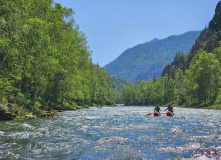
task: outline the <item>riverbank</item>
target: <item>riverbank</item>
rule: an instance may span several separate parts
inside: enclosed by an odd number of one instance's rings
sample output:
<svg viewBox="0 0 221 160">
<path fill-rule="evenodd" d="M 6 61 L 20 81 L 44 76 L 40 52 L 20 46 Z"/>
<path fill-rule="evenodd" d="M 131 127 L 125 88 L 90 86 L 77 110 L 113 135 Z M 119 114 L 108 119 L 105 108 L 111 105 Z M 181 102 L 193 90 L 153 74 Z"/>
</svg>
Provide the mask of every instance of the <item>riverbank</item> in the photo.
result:
<svg viewBox="0 0 221 160">
<path fill-rule="evenodd" d="M 18 106 L 15 104 L 9 103 L 5 105 L 4 104 L 0 104 L 0 121 L 3 120 L 17 120 L 34 119 L 46 117 L 53 117 L 57 112 L 61 112 L 65 110 L 75 110 L 85 108 L 90 108 L 87 106 L 76 106 L 72 108 L 62 109 L 52 109 L 48 107 L 42 107 L 44 106 L 36 107 L 32 107 L 35 109 L 31 111 L 27 109 L 22 106 Z"/>
<path fill-rule="evenodd" d="M 218 105 L 212 105 L 207 107 L 203 107 L 203 109 L 208 109 L 221 110 L 221 105 L 220 104 Z"/>
<path fill-rule="evenodd" d="M 202 106 L 178 106 L 181 108 L 186 108 L 199 109 L 206 109 L 217 110 L 221 110 L 221 105 L 219 104 L 215 104 L 217 105 L 204 106 L 206 107 Z"/>
<path fill-rule="evenodd" d="M 52 117 L 58 112 L 66 111 L 75 110 L 86 108 L 94 107 L 101 108 L 104 106 L 107 106 L 108 105 L 103 105 L 103 106 L 94 104 L 93 105 L 95 106 L 79 106 L 75 105 L 71 107 L 61 108 L 63 109 L 57 108 L 53 108 L 42 106 L 34 106 L 30 107 L 30 110 L 22 106 L 19 106 L 15 103 L 0 104 L 0 121 L 5 120 L 17 120 L 34 119 L 46 117 Z"/>
<path fill-rule="evenodd" d="M 16 114 L 12 112 L 8 112 L 3 109 L 0 109 L 0 120 L 17 120 L 32 119 L 37 119 L 39 117 L 53 117 L 57 112 L 57 110 L 52 110 L 48 111 L 44 110 L 39 110 L 37 114 L 32 114 L 34 113 L 29 112 L 25 114 L 26 113 L 20 114 Z"/>
</svg>

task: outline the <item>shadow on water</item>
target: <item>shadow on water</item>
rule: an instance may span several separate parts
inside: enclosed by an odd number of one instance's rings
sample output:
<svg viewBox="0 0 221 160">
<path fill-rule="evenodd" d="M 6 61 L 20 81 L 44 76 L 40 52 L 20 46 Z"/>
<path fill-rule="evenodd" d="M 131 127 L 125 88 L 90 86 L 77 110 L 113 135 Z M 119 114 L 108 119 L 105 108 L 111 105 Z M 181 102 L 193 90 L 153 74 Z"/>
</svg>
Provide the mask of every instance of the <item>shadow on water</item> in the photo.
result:
<svg viewBox="0 0 221 160">
<path fill-rule="evenodd" d="M 207 159 L 211 158 L 216 159 L 221 159 L 221 119 L 220 117 L 221 111 L 175 108 L 175 115 L 172 117 L 168 117 L 164 114 L 158 117 L 148 116 L 146 114 L 153 111 L 154 107 L 109 107 L 98 108 L 97 107 L 72 111 L 59 112 L 56 116 L 52 118 L 24 121 L 16 121 L 0 122 L 0 159 L 64 159 L 68 160 L 75 159 Z"/>
</svg>

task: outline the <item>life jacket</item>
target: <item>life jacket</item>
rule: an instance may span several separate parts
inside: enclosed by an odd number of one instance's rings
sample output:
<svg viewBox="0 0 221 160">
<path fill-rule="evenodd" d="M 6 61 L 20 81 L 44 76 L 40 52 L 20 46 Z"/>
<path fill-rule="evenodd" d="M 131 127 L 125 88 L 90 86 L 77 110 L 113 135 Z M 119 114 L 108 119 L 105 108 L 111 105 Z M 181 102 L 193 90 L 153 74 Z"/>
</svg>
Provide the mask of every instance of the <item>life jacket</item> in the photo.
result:
<svg viewBox="0 0 221 160">
<path fill-rule="evenodd" d="M 157 107 L 154 109 L 158 112 L 161 110 L 159 109 L 161 108 Z"/>
<path fill-rule="evenodd" d="M 174 112 L 173 111 L 173 107 L 172 106 L 168 106 L 168 111 Z"/>
</svg>

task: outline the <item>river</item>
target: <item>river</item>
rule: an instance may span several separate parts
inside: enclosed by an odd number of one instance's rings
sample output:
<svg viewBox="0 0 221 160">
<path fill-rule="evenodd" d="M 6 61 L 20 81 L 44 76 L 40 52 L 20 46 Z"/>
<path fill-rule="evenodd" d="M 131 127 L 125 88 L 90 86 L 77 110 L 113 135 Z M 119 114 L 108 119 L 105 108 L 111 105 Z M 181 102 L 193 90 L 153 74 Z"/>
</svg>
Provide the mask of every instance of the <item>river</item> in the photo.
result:
<svg viewBox="0 0 221 160">
<path fill-rule="evenodd" d="M 221 159 L 221 111 L 213 110 L 190 109 L 182 108 L 175 108 L 175 115 L 172 117 L 167 117 L 164 113 L 159 117 L 147 116 L 147 113 L 153 112 L 154 107 L 126 107 L 110 107 L 82 109 L 73 111 L 58 112 L 55 117 L 34 120 L 10 121 L 4 121 L 0 122 L 0 159 L 6 159 L 10 160 L 17 159 L 39 160 L 46 159 L 60 160 L 85 159 L 109 160 L 122 159 L 181 159 Z M 163 106 L 161 109 L 164 110 Z"/>
</svg>

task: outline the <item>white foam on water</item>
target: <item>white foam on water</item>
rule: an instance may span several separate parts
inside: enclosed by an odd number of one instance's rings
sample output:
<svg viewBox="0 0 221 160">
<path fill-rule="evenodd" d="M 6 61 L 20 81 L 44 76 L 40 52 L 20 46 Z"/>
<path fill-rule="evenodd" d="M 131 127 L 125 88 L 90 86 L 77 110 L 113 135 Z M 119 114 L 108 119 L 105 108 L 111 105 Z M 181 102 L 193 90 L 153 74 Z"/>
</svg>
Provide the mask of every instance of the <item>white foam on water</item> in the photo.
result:
<svg viewBox="0 0 221 160">
<path fill-rule="evenodd" d="M 113 136 L 115 137 L 103 137 L 101 138 L 96 142 L 101 143 L 107 143 L 116 142 L 114 143 L 119 142 L 123 142 L 127 140 L 128 140 L 128 138 Z"/>
<path fill-rule="evenodd" d="M 21 125 L 25 128 L 31 129 L 35 129 L 35 127 L 29 124 L 25 123 Z"/>
<path fill-rule="evenodd" d="M 30 135 L 30 132 L 29 132 L 23 131 L 25 132 L 18 132 L 8 135 L 8 136 L 13 138 L 14 139 L 28 139 Z"/>
<path fill-rule="evenodd" d="M 6 132 L 0 131 L 0 135 L 3 136 L 5 133 Z"/>
<path fill-rule="evenodd" d="M 0 146 L 6 141 L 17 143 L 23 147 L 16 151 L 11 150 L 7 147 L 2 153 L 3 154 L 8 152 L 19 153 L 21 159 L 25 157 L 27 151 L 30 156 L 39 157 L 46 160 L 50 155 L 52 159 L 59 155 L 61 159 L 86 159 L 92 157 L 99 159 L 106 157 L 110 159 L 129 159 L 133 157 L 143 159 L 156 159 L 164 156 L 168 159 L 174 159 L 178 157 L 182 159 L 184 156 L 190 159 L 211 159 L 215 157 L 208 158 L 208 155 L 218 153 L 221 149 L 220 141 L 221 125 L 220 111 L 216 111 L 212 117 L 211 115 L 214 111 L 180 108 L 175 108 L 175 116 L 167 117 L 164 113 L 160 117 L 146 116 L 146 113 L 152 113 L 154 107 L 109 107 L 85 109 L 73 111 L 67 111 L 59 113 L 59 117 L 42 119 L 36 120 L 34 124 L 24 121 L 6 123 L 4 127 L 0 128 L 0 133 L 1 137 Z M 206 149 L 210 145 L 215 146 L 214 148 Z M 9 158 L 5 156 L 1 158 Z"/>
<path fill-rule="evenodd" d="M 217 160 L 213 158 L 209 158 L 204 155 L 199 157 L 193 158 L 183 158 L 180 160 Z"/>
</svg>

